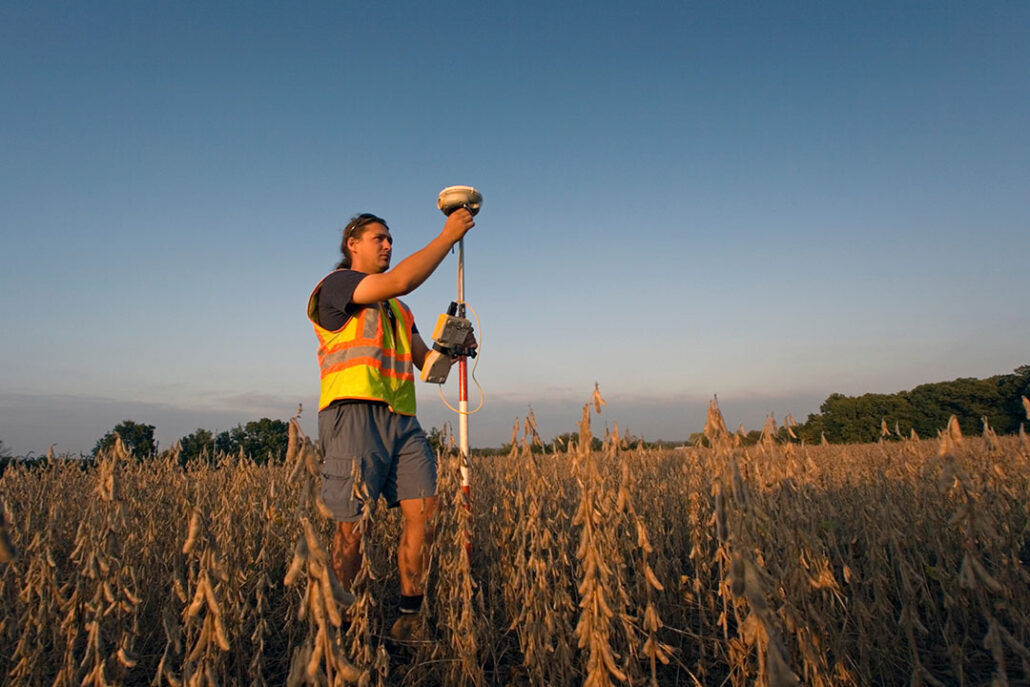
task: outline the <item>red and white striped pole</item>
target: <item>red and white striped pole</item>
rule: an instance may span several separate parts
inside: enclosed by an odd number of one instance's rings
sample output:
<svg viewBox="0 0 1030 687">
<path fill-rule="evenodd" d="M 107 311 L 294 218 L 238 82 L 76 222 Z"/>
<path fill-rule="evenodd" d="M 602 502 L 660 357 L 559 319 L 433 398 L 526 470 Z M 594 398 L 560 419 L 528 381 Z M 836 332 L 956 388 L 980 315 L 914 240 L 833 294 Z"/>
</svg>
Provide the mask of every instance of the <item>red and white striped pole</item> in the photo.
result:
<svg viewBox="0 0 1030 687">
<path fill-rule="evenodd" d="M 470 507 L 469 465 L 468 412 L 467 356 L 459 356 L 458 361 L 459 383 L 459 446 L 461 454 L 461 485 L 466 501 L 466 507 Z M 464 239 L 460 238 L 458 246 L 457 290 L 457 317 L 466 318 L 466 309 L 464 297 Z"/>
</svg>

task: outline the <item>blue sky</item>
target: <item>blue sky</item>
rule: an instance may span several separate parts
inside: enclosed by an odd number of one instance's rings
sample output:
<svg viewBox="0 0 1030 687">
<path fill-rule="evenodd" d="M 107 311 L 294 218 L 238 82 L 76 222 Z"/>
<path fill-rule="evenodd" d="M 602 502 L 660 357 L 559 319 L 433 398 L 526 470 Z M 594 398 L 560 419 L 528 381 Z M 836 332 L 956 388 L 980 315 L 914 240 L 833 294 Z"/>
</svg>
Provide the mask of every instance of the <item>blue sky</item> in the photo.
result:
<svg viewBox="0 0 1030 687">
<path fill-rule="evenodd" d="M 717 393 L 729 423 L 758 427 L 768 412 L 802 418 L 831 393 L 895 392 L 928 381 L 1005 373 L 1030 360 L 1025 249 L 1030 232 L 1030 6 L 1025 3 L 511 3 L 46 3 L 4 3 L 0 20 L 0 440 L 13 452 L 88 451 L 102 434 L 126 418 L 155 425 L 163 446 L 199 427 L 220 430 L 260 417 L 288 418 L 302 402 L 304 427 L 314 434 L 317 387 L 315 340 L 303 308 L 311 289 L 336 263 L 340 231 L 351 215 L 368 210 L 388 218 L 395 240 L 395 261 L 425 244 L 443 225 L 434 198 L 444 185 L 472 184 L 484 191 L 485 205 L 467 242 L 467 300 L 481 315 L 483 350 L 477 376 L 487 394 L 486 408 L 471 420 L 472 445 L 499 445 L 531 403 L 545 437 L 572 430 L 596 380 L 609 403 L 594 428 L 615 422 L 649 438 L 681 439 L 702 427 L 705 401 Z M 424 331 L 455 294 L 455 258 L 407 299 Z M 452 419 L 433 387 L 422 387 L 419 414 L 427 428 Z"/>
</svg>

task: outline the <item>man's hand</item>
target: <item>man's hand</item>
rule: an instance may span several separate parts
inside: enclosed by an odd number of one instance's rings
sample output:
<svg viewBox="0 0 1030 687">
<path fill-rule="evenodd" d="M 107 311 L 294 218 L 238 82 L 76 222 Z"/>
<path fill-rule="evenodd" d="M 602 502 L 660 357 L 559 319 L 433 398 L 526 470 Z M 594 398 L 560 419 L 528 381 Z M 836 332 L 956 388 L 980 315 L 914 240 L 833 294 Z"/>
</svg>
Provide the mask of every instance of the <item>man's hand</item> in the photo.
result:
<svg viewBox="0 0 1030 687">
<path fill-rule="evenodd" d="M 474 220 L 470 212 L 464 208 L 460 208 L 452 213 L 448 216 L 442 232 L 447 239 L 454 243 L 461 239 L 475 224 Z"/>
<path fill-rule="evenodd" d="M 465 340 L 462 344 L 463 349 L 468 352 L 477 351 L 478 345 L 473 331 L 470 330 Z M 460 358 L 464 358 L 467 356 L 455 356 L 452 360 L 452 365 Z"/>
</svg>

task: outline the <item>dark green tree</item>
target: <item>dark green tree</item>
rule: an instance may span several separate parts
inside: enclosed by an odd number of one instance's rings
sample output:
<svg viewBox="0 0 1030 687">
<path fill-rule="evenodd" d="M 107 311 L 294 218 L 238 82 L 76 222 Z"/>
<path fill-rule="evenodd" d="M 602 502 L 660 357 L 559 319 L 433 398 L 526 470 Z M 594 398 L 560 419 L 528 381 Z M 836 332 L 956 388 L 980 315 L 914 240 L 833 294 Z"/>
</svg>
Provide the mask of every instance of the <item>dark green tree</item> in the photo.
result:
<svg viewBox="0 0 1030 687">
<path fill-rule="evenodd" d="M 547 444 L 548 447 L 556 447 L 558 451 L 566 450 L 569 445 L 578 445 L 579 440 L 579 436 L 578 432 L 569 432 L 558 435 Z M 591 442 L 591 451 L 600 451 L 603 447 L 603 443 L 601 439 L 592 435 Z"/>
<path fill-rule="evenodd" d="M 807 420 L 799 425 L 795 430 L 800 440 L 807 444 L 815 444 L 820 443 L 825 431 L 824 419 L 822 414 L 809 414 Z"/>
<path fill-rule="evenodd" d="M 440 454 L 446 448 L 444 444 L 444 433 L 439 427 L 432 427 L 428 433 L 426 434 L 429 445 L 434 454 Z"/>
<path fill-rule="evenodd" d="M 212 432 L 198 427 L 196 431 L 180 439 L 181 450 L 179 456 L 179 463 L 185 466 L 188 462 L 201 458 L 205 458 L 209 461 L 213 461 L 215 454 L 215 438 Z"/>
<path fill-rule="evenodd" d="M 269 461 L 280 462 L 284 460 L 288 443 L 288 423 L 280 420 L 272 420 L 267 417 L 259 420 L 246 423 L 219 434 L 214 440 L 216 452 L 233 455 L 241 452 L 256 463 L 263 464 Z"/>
<path fill-rule="evenodd" d="M 1026 413 L 1022 401 L 1023 397 L 1030 398 L 1030 365 L 1024 365 L 1015 369 L 1013 374 L 1003 376 L 998 385 L 1000 395 L 1004 400 L 1004 420 L 999 420 L 996 425 L 992 425 L 997 432 L 1006 434 L 1018 432 L 1020 424 L 1026 421 Z"/>
<path fill-rule="evenodd" d="M 829 441 L 836 443 L 870 442 L 880 440 L 882 422 L 886 421 L 894 439 L 898 433 L 906 437 L 913 429 L 922 437 L 934 437 L 937 431 L 947 426 L 950 416 L 955 415 L 963 432 L 972 435 L 981 433 L 983 418 L 1000 434 L 1017 432 L 1023 418 L 1022 397 L 1030 392 L 1030 366 L 1021 366 L 1011 374 L 993 376 L 985 379 L 965 378 L 920 385 L 909 391 L 901 391 L 894 394 L 869 394 L 853 397 L 835 393 L 830 395 L 820 407 L 820 413 L 811 415 L 799 429 L 799 436 L 809 443 L 817 441 L 823 431 Z"/>
<path fill-rule="evenodd" d="M 95 459 L 100 452 L 111 449 L 115 443 L 116 435 L 121 437 L 122 443 L 131 456 L 139 460 L 153 457 L 156 452 L 156 446 L 154 438 L 154 426 L 135 422 L 131 420 L 125 420 L 103 436 L 94 447 L 91 456 Z"/>
</svg>

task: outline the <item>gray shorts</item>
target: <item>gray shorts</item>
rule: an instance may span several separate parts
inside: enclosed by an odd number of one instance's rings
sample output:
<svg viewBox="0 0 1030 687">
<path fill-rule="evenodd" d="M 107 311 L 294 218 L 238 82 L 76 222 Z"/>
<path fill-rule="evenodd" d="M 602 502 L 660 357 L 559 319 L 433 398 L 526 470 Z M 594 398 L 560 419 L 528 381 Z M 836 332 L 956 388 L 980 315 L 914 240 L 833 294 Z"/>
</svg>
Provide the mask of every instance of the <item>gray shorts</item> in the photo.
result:
<svg viewBox="0 0 1030 687">
<path fill-rule="evenodd" d="M 396 507 L 400 501 L 436 495 L 436 458 L 416 417 L 394 413 L 384 404 L 358 402 L 333 404 L 318 413 L 318 422 L 320 443 L 324 454 L 322 496 L 335 521 L 354 521 L 360 518 L 361 502 L 353 498 L 353 465 L 358 464 L 372 503 L 382 494 L 390 507 Z"/>
</svg>

